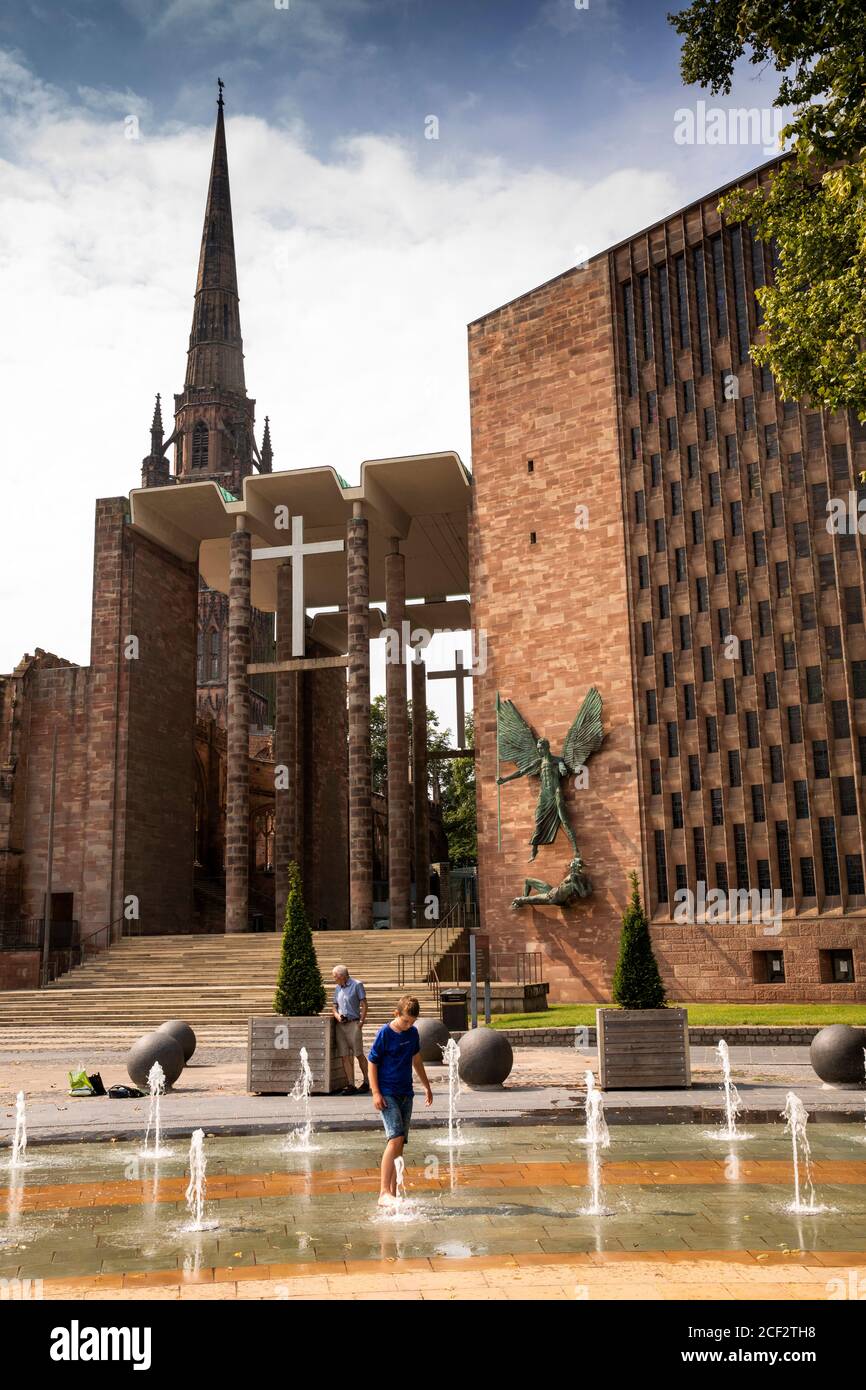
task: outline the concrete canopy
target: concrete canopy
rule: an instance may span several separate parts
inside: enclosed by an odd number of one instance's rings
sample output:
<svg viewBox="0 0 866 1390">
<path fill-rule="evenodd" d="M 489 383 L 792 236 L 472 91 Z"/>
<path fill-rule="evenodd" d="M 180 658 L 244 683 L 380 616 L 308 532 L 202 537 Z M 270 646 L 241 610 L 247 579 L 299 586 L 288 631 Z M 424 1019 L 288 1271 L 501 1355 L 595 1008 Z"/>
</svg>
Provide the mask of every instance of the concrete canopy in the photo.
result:
<svg viewBox="0 0 866 1390">
<path fill-rule="evenodd" d="M 304 542 L 343 540 L 356 501 L 370 524 L 370 602 L 385 601 L 385 557 L 395 536 L 405 557 L 407 597 L 436 600 L 469 592 L 468 523 L 472 479 L 455 452 L 364 461 L 359 486 L 343 487 L 334 468 L 324 467 L 251 475 L 244 479 L 242 499 L 229 501 L 213 480 L 133 490 L 130 495 L 131 523 L 135 529 L 184 560 L 198 562 L 202 578 L 212 588 L 228 594 L 229 540 L 240 516 L 252 534 L 252 548 L 287 545 L 291 533 L 275 524 L 281 509 L 304 518 Z M 346 604 L 346 557 L 344 551 L 304 557 L 305 606 L 309 609 Z M 252 566 L 252 604 L 261 611 L 275 611 L 277 560 L 264 560 Z"/>
</svg>

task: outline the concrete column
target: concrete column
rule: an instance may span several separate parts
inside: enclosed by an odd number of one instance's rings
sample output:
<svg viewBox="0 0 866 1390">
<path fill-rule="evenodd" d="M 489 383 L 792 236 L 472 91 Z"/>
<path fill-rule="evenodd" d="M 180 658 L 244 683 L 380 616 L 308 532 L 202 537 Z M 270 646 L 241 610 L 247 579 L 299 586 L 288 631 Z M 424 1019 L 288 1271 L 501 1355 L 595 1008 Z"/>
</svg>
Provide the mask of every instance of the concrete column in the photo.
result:
<svg viewBox="0 0 866 1390">
<path fill-rule="evenodd" d="M 357 504 L 355 513 L 349 521 L 347 531 L 348 666 L 348 757 L 350 923 L 351 929 L 370 929 L 373 924 L 373 859 L 371 781 L 369 609 L 369 548 L 368 523 Z"/>
<path fill-rule="evenodd" d="M 386 663 L 388 817 L 390 927 L 397 929 L 410 927 L 409 771 L 407 687 L 403 625 L 405 614 L 405 562 L 395 537 L 391 542 L 392 548 L 385 561 L 385 577 L 387 626 L 398 638 L 389 644 L 389 658 Z"/>
<path fill-rule="evenodd" d="M 427 786 L 427 726 L 426 667 L 419 652 L 411 664 L 412 698 L 412 759 L 416 921 L 421 921 L 425 897 L 429 890 L 429 820 Z"/>
<path fill-rule="evenodd" d="M 274 735 L 275 779 L 275 917 L 277 930 L 282 929 L 288 892 L 288 866 L 293 859 L 300 863 L 299 829 L 300 821 L 299 810 L 303 794 L 303 788 L 299 758 L 300 673 L 281 673 L 276 676 L 276 709 Z M 283 661 L 291 660 L 292 585 L 291 564 L 287 561 L 278 566 L 277 581 L 276 660 Z"/>
<path fill-rule="evenodd" d="M 251 536 L 243 527 L 245 518 L 240 516 L 230 542 L 227 734 L 226 845 L 226 933 L 244 932 L 249 926 L 249 712 L 250 608 Z"/>
</svg>

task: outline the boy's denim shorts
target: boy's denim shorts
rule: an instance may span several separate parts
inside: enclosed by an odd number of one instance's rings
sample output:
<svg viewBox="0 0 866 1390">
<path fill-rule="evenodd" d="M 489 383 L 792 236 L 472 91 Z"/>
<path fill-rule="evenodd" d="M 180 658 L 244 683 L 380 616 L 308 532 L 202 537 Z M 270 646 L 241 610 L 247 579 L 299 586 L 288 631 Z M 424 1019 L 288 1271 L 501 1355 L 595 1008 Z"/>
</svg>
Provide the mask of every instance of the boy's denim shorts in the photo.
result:
<svg viewBox="0 0 866 1390">
<path fill-rule="evenodd" d="M 384 1095 L 385 1107 L 380 1113 L 388 1140 L 401 1137 L 408 1139 L 413 1106 L 413 1094 L 403 1096 Z"/>
</svg>

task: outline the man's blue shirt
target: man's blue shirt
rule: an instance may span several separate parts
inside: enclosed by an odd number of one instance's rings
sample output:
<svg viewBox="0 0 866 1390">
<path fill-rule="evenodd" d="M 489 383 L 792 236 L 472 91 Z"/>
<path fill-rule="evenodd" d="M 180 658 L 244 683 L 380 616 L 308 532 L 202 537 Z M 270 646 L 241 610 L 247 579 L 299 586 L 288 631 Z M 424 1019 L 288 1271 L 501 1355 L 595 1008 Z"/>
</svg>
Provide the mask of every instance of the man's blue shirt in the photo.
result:
<svg viewBox="0 0 866 1390">
<path fill-rule="evenodd" d="M 380 1028 L 368 1055 L 368 1060 L 378 1066 L 378 1088 L 383 1095 L 402 1096 L 413 1094 L 412 1063 L 414 1055 L 420 1051 L 420 1039 L 418 1031 L 414 1025 L 402 1032 L 394 1029 L 387 1023 Z"/>
<path fill-rule="evenodd" d="M 344 985 L 336 985 L 334 995 L 334 1005 L 337 1011 L 349 1021 L 356 1021 L 360 1019 L 360 1003 L 366 999 L 365 987 L 361 982 L 349 977 Z"/>
</svg>

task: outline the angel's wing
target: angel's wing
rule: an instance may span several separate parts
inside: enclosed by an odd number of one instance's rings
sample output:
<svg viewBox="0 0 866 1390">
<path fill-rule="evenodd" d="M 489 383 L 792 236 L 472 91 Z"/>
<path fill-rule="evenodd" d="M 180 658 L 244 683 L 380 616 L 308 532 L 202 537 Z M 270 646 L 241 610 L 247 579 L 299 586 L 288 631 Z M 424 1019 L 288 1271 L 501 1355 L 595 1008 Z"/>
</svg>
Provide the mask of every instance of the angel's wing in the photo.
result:
<svg viewBox="0 0 866 1390">
<path fill-rule="evenodd" d="M 531 730 L 511 700 L 499 701 L 497 706 L 498 752 L 501 760 L 515 764 L 522 774 L 535 774 L 539 771 L 541 760 L 536 745 L 536 740 Z"/>
<path fill-rule="evenodd" d="M 592 687 L 588 692 L 566 738 L 563 753 L 563 760 L 571 772 L 575 772 L 583 765 L 590 754 L 598 750 L 604 738 L 602 722 L 602 700 L 596 688 Z"/>
</svg>

